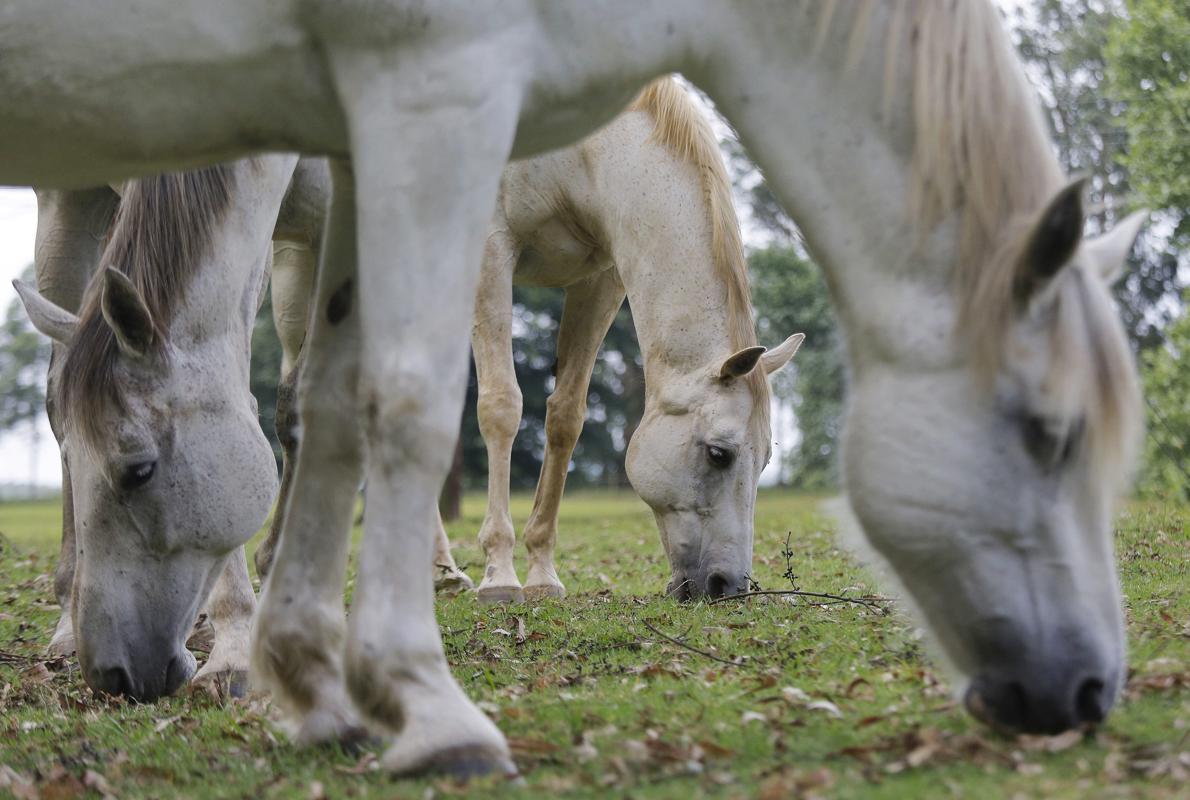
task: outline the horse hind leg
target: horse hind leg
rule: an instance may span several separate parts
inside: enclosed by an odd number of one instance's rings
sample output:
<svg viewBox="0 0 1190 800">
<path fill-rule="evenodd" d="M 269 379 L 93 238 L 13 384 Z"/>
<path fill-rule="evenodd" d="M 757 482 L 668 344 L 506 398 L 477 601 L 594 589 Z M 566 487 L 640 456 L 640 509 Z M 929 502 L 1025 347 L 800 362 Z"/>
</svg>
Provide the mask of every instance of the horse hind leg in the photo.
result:
<svg viewBox="0 0 1190 800">
<path fill-rule="evenodd" d="M 567 289 L 559 328 L 557 376 L 555 388 L 548 400 L 545 426 L 547 445 L 531 513 L 525 528 L 525 539 L 529 557 L 529 569 L 525 586 L 526 600 L 565 596 L 565 589 L 554 567 L 554 555 L 557 538 L 559 509 L 571 456 L 582 430 L 589 384 L 598 349 L 624 299 L 625 290 L 616 270 L 608 269 Z"/>
<path fill-rule="evenodd" d="M 258 576 L 265 580 L 271 567 L 284 521 L 284 511 L 292 486 L 293 472 L 297 449 L 299 423 L 297 405 L 298 378 L 300 372 L 311 297 L 317 272 L 316 254 L 314 248 L 298 242 L 279 240 L 274 242 L 270 286 L 274 327 L 282 348 L 281 376 L 278 380 L 274 427 L 282 452 L 282 471 L 280 491 L 267 537 L 256 550 L 254 560 Z"/>
<path fill-rule="evenodd" d="M 250 639 L 252 616 L 256 606 L 256 599 L 248 572 L 244 548 L 240 547 L 230 555 L 206 605 L 207 618 L 213 629 L 214 638 L 207 661 L 193 679 L 194 684 L 210 686 L 221 697 L 242 697 L 246 690 L 249 665 Z"/>
<path fill-rule="evenodd" d="M 451 552 L 449 539 L 440 513 L 436 520 L 435 543 L 433 564 L 435 593 L 439 595 L 450 597 L 469 591 L 474 588 L 474 583 L 457 565 Z"/>
<path fill-rule="evenodd" d="M 325 246 L 315 294 L 314 312 L 299 379 L 299 407 L 303 433 L 294 462 L 293 487 L 282 514 L 284 527 L 253 625 L 251 659 L 253 682 L 270 691 L 294 727 L 298 743 L 354 740 L 365 734 L 344 685 L 342 659 L 344 635 L 343 590 L 349 547 L 349 535 L 363 458 L 359 427 L 352 410 L 356 408 L 359 376 L 359 295 L 356 282 L 356 215 L 351 167 L 337 164 Z"/>
</svg>

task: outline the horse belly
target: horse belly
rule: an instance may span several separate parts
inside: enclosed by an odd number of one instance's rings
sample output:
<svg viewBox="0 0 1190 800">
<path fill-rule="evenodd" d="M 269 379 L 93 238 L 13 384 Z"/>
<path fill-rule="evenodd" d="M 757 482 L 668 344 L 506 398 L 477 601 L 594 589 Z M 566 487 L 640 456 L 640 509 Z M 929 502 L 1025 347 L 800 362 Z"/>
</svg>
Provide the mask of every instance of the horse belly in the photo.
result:
<svg viewBox="0 0 1190 800">
<path fill-rule="evenodd" d="M 97 4 L 74 0 L 16 0 L 0 9 L 0 183 L 71 187 L 93 185 L 154 172 L 192 167 L 268 149 L 330 150 L 328 130 L 343 129 L 326 75 L 319 75 L 321 60 L 296 27 L 228 2 L 160 4 L 146 6 L 129 1 Z"/>
</svg>

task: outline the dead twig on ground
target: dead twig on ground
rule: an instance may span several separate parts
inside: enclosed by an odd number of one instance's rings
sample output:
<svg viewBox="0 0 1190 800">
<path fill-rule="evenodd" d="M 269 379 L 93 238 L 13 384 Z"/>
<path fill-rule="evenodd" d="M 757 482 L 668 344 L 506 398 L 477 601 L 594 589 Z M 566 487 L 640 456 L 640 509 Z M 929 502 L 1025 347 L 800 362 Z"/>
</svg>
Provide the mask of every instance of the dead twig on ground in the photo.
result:
<svg viewBox="0 0 1190 800">
<path fill-rule="evenodd" d="M 887 614 L 889 610 L 881 603 L 891 603 L 895 601 L 891 598 L 877 597 L 873 596 L 855 597 L 799 590 L 758 590 L 707 600 L 708 605 L 716 604 L 758 596 L 795 596 L 822 599 L 829 602 L 810 603 L 811 607 L 821 607 L 825 606 L 852 603 Z"/>
<path fill-rule="evenodd" d="M 645 620 L 639 620 L 643 625 L 653 633 L 671 643 L 714 661 L 731 666 L 742 666 L 738 662 L 722 658 L 706 651 L 695 647 L 679 639 L 666 634 L 655 627 Z"/>
</svg>

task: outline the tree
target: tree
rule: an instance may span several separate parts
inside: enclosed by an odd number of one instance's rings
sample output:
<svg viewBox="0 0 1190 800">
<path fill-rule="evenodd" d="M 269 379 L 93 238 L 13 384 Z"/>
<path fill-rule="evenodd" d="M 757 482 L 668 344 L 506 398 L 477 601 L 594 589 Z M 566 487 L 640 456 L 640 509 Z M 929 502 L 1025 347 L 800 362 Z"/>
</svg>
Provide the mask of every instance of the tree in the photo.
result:
<svg viewBox="0 0 1190 800">
<path fill-rule="evenodd" d="M 838 326 L 821 271 L 796 248 L 786 245 L 774 245 L 750 253 L 748 258 L 753 301 L 760 341 L 773 346 L 795 331 L 806 333 L 806 340 L 792 364 L 793 368 L 784 370 L 774 378 L 774 392 L 778 399 L 791 403 L 796 412 L 801 438 L 798 448 L 789 455 L 790 485 L 807 490 L 831 489 L 838 485 L 838 442 L 845 385 L 845 377 Z"/>
<path fill-rule="evenodd" d="M 1109 87 L 1112 95 L 1125 104 L 1124 125 L 1129 135 L 1130 148 L 1121 158 L 1134 177 L 1137 190 L 1153 208 L 1163 209 L 1173 223 L 1175 239 L 1182 245 L 1190 244 L 1190 5 L 1183 0 L 1134 0 L 1128 7 L 1128 15 L 1117 20 L 1109 30 L 1107 48 Z"/>
<path fill-rule="evenodd" d="M 1190 314 L 1185 314 L 1167 330 L 1167 344 L 1143 354 L 1142 373 L 1147 410 L 1147 436 L 1144 466 L 1139 487 L 1144 494 L 1182 502 L 1190 501 L 1190 366 Z"/>
<path fill-rule="evenodd" d="M 9 431 L 25 422 L 36 423 L 37 418 L 45 412 L 45 384 L 52 345 L 50 341 L 32 327 L 19 300 L 14 298 L 8 306 L 0 333 L 0 433 Z M 34 280 L 34 269 L 31 264 L 22 274 L 22 280 L 29 282 Z"/>
<path fill-rule="evenodd" d="M 251 347 L 250 389 L 257 402 L 262 429 L 272 447 L 278 466 L 281 464 L 281 448 L 275 432 L 275 422 L 278 381 L 280 377 L 283 351 L 273 323 L 271 297 L 266 287 L 264 301 L 257 315 L 254 325 Z"/>
<path fill-rule="evenodd" d="M 587 419 L 572 458 L 573 466 L 568 485 L 627 486 L 623 462 L 626 445 L 643 412 L 644 396 L 643 364 L 629 309 L 625 304 L 616 317 L 597 358 L 588 394 Z M 524 398 L 520 432 L 514 441 L 511 462 L 511 482 L 514 488 L 527 489 L 535 487 L 544 455 L 546 402 L 553 389 L 557 331 L 564 297 L 562 290 L 527 287 L 514 287 L 513 354 L 517 380 Z M 463 418 L 464 462 L 468 484 L 477 487 L 487 485 L 487 453 L 478 426 L 476 407 L 478 392 L 473 368 Z"/>
<path fill-rule="evenodd" d="M 1092 231 L 1104 231 L 1135 207 L 1129 149 L 1135 146 L 1129 139 L 1134 126 L 1126 124 L 1144 98 L 1108 91 L 1108 43 L 1123 11 L 1121 0 L 1037 0 L 1030 4 L 1018 7 L 1011 21 L 1017 41 L 1017 48 L 1039 89 L 1062 164 L 1067 174 L 1089 174 L 1092 207 L 1099 207 L 1090 220 Z M 1162 331 L 1176 311 L 1179 292 L 1178 261 L 1158 231 L 1162 226 L 1152 226 L 1130 256 L 1128 272 L 1115 291 L 1123 320 L 1135 348 L 1141 350 L 1162 344 Z M 1164 128 L 1157 136 L 1170 136 L 1174 129 Z"/>
</svg>

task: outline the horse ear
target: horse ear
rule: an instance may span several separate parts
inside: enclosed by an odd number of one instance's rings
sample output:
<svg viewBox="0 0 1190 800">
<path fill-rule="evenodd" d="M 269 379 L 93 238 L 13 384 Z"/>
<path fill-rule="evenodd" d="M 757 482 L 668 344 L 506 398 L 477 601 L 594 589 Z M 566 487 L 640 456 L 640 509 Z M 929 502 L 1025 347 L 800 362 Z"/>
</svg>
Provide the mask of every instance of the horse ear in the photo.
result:
<svg viewBox="0 0 1190 800">
<path fill-rule="evenodd" d="M 778 346 L 764 353 L 761 358 L 761 365 L 767 375 L 771 375 L 783 368 L 794 356 L 802 344 L 805 338 L 804 333 L 798 333 L 790 336 Z"/>
<path fill-rule="evenodd" d="M 1087 267 L 1101 276 L 1106 283 L 1113 284 L 1123 275 L 1126 259 L 1142 227 L 1147 220 L 1149 211 L 1144 210 L 1133 213 L 1118 223 L 1108 232 L 1083 243 L 1083 250 Z"/>
<path fill-rule="evenodd" d="M 72 337 L 77 326 L 78 320 L 77 316 L 53 303 L 44 297 L 33 287 L 19 280 L 14 280 L 13 285 L 34 328 L 54 341 L 64 344 L 68 343 Z"/>
<path fill-rule="evenodd" d="M 731 355 L 723 362 L 719 374 L 719 379 L 725 381 L 746 375 L 752 371 L 766 352 L 766 348 L 762 346 L 751 346 L 743 349 Z"/>
<path fill-rule="evenodd" d="M 155 329 L 150 312 L 142 296 L 126 275 L 111 267 L 104 269 L 101 292 L 101 310 L 105 320 L 114 333 L 121 349 L 128 355 L 138 358 L 147 354 L 154 341 Z"/>
<path fill-rule="evenodd" d="M 1028 237 L 1016 284 L 1016 293 L 1019 300 L 1028 301 L 1044 288 L 1073 257 L 1080 243 L 1084 224 L 1083 195 L 1087 181 L 1085 177 L 1071 182 L 1056 195 L 1038 217 Z"/>
</svg>

